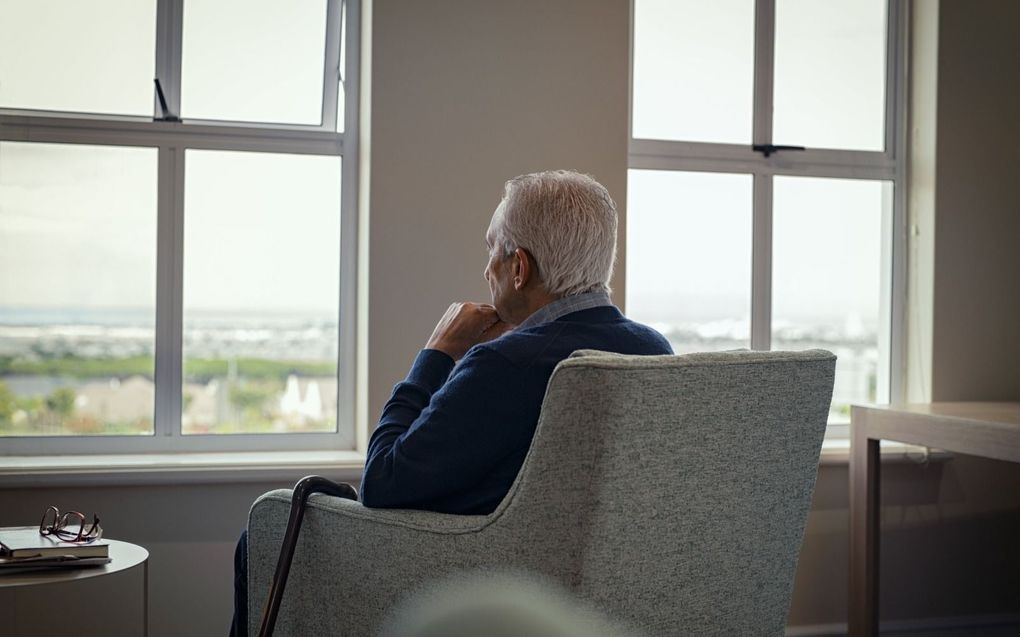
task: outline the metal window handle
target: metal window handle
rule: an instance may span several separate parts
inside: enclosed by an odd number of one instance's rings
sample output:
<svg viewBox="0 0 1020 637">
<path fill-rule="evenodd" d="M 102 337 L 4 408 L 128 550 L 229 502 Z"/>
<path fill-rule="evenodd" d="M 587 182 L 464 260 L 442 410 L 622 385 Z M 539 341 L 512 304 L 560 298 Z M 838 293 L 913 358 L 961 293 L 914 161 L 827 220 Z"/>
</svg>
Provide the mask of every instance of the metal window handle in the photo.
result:
<svg viewBox="0 0 1020 637">
<path fill-rule="evenodd" d="M 756 144 L 752 146 L 753 151 L 762 153 L 764 157 L 768 158 L 771 155 L 779 151 L 803 151 L 807 149 L 802 146 L 783 145 L 763 144 Z"/>
<path fill-rule="evenodd" d="M 174 115 L 169 112 L 164 93 L 158 78 L 154 78 L 155 87 L 157 93 L 157 97 L 161 107 L 162 117 L 156 119 L 160 121 L 175 122 L 180 121 L 180 118 Z"/>
</svg>

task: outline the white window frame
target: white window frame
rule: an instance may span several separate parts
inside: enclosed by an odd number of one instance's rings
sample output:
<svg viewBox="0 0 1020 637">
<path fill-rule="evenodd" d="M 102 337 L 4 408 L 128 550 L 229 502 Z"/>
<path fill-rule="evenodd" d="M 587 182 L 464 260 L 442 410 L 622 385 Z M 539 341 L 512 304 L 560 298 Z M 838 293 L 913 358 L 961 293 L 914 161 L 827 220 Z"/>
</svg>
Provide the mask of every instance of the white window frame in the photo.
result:
<svg viewBox="0 0 1020 637">
<path fill-rule="evenodd" d="M 755 25 L 752 145 L 654 140 L 633 138 L 634 0 L 631 4 L 631 75 L 629 169 L 639 169 L 748 174 L 753 176 L 752 268 L 751 287 L 751 349 L 767 350 L 771 349 L 772 287 L 772 233 L 773 177 L 780 176 L 881 180 L 893 183 L 893 195 L 883 210 L 882 271 L 879 342 L 880 362 L 877 382 L 879 400 L 900 401 L 904 395 L 906 272 L 906 243 L 907 59 L 909 8 L 908 0 L 888 0 L 887 27 L 885 131 L 884 148 L 882 152 L 818 149 L 777 153 L 767 158 L 751 148 L 755 144 L 772 144 L 775 16 L 776 0 L 755 0 Z M 829 437 L 846 436 L 846 426 L 830 425 Z M 781 140 L 794 145 L 798 140 Z"/>
<path fill-rule="evenodd" d="M 5 455 L 29 455 L 248 451 L 331 450 L 354 449 L 355 426 L 357 215 L 360 38 L 360 0 L 327 0 L 327 23 L 324 56 L 322 118 L 318 126 L 200 120 L 165 121 L 154 89 L 153 118 L 145 117 L 12 109 L 0 109 L 0 141 L 157 148 L 158 154 L 154 435 L 34 436 L 0 438 Z M 326 433 L 272 434 L 181 434 L 182 386 L 184 165 L 186 149 L 261 152 L 343 157 L 339 246 L 340 262 L 337 432 Z M 157 0 L 155 68 L 171 114 L 179 115 L 184 0 Z M 335 132 L 340 79 L 344 84 L 344 132 Z M 346 38 L 345 68 L 340 68 L 342 38 Z"/>
</svg>

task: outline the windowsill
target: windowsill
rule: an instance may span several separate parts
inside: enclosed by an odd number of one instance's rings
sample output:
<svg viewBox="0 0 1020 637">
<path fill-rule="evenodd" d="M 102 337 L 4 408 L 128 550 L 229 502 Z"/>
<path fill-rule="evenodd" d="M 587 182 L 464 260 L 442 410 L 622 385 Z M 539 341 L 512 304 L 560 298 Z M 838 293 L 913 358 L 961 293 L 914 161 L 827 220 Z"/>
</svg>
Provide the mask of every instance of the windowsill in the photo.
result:
<svg viewBox="0 0 1020 637">
<path fill-rule="evenodd" d="M 285 481 L 291 483 L 306 475 L 319 474 L 334 480 L 351 481 L 360 479 L 365 455 L 352 451 L 273 452 L 85 455 L 35 456 L 0 456 L 0 489 L 38 487 L 121 485 L 195 484 Z"/>
<path fill-rule="evenodd" d="M 205 484 L 218 483 L 267 482 L 280 481 L 290 483 L 307 474 L 320 474 L 335 480 L 354 481 L 360 479 L 365 456 L 353 451 L 303 451 L 299 452 L 266 452 L 29 456 L 0 456 L 0 489 L 9 488 L 112 485 Z M 950 453 L 889 441 L 881 441 L 881 453 L 883 462 L 911 462 L 916 463 L 944 461 L 952 457 Z M 849 464 L 850 441 L 846 439 L 828 439 L 823 443 L 819 465 L 836 466 Z"/>
</svg>

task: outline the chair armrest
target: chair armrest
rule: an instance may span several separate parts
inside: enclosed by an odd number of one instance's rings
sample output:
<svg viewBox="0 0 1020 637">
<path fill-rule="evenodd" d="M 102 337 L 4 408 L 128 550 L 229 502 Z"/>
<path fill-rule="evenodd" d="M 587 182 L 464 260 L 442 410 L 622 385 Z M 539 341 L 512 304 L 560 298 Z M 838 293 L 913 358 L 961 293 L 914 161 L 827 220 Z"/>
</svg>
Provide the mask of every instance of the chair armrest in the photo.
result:
<svg viewBox="0 0 1020 637">
<path fill-rule="evenodd" d="M 310 498 L 276 625 L 276 636 L 318 634 L 375 635 L 385 614 L 416 587 L 436 577 L 469 569 L 499 565 L 499 556 L 486 549 L 482 538 L 500 516 L 460 516 L 418 511 L 370 509 L 355 501 L 317 494 Z M 288 520 L 292 491 L 279 489 L 261 496 L 252 506 L 248 523 L 249 618 L 260 617 L 270 586 Z"/>
<path fill-rule="evenodd" d="M 469 533 L 477 532 L 493 522 L 499 517 L 495 514 L 490 516 L 478 515 L 471 516 L 446 514 L 416 510 L 369 508 L 357 501 L 317 494 L 310 497 L 308 503 L 309 510 L 313 509 L 359 520 L 371 525 L 399 527 L 434 533 L 446 534 Z M 255 501 L 253 510 L 265 499 L 289 504 L 292 491 L 284 489 L 267 493 Z"/>
</svg>

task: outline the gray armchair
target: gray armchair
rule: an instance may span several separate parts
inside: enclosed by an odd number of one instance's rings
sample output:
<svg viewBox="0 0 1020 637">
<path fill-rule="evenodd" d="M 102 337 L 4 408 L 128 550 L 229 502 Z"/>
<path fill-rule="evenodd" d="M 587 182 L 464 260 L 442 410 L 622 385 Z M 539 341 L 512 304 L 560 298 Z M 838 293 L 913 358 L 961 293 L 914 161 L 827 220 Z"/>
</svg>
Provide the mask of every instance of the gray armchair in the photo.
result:
<svg viewBox="0 0 1020 637">
<path fill-rule="evenodd" d="M 459 516 L 417 511 L 369 509 L 351 500 L 313 495 L 307 512 L 276 627 L 276 635 L 376 635 L 388 613 L 402 600 L 437 579 L 464 571 L 515 569 L 548 577 L 606 614 L 651 635 L 782 635 L 832 392 L 835 358 L 829 351 L 736 352 L 640 357 L 581 351 L 559 364 L 550 380 L 534 440 L 518 478 L 499 507 L 487 516 Z M 254 634 L 276 563 L 289 512 L 291 491 L 265 493 L 252 507 L 249 522 L 249 614 Z"/>
</svg>

